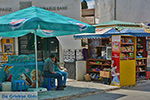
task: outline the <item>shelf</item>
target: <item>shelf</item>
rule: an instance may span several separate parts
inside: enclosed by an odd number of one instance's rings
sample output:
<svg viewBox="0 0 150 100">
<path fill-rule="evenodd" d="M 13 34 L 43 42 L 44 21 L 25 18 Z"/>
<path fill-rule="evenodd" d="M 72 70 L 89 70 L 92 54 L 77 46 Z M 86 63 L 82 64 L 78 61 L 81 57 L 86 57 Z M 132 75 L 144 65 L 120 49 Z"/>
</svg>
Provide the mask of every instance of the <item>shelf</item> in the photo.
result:
<svg viewBox="0 0 150 100">
<path fill-rule="evenodd" d="M 120 60 L 136 60 L 133 58 L 120 58 Z"/>
<path fill-rule="evenodd" d="M 147 43 L 137 43 L 137 45 L 145 44 Z"/>
<path fill-rule="evenodd" d="M 86 71 L 89 72 L 99 73 L 99 71 Z"/>
<path fill-rule="evenodd" d="M 111 46 L 99 45 L 101 46 L 97 46 L 97 48 L 100 47 L 100 48 L 105 47 L 106 48 L 107 47 L 111 47 Z"/>
<path fill-rule="evenodd" d="M 112 60 L 100 59 L 88 59 L 88 61 L 110 61 Z"/>
<path fill-rule="evenodd" d="M 101 45 L 99 46 L 96 47 L 106 47 L 108 46 Z"/>
<path fill-rule="evenodd" d="M 139 45 L 138 44 L 137 49 L 146 49 L 142 46 L 144 45 Z"/>
<path fill-rule="evenodd" d="M 109 64 L 103 64 L 103 66 L 112 66 Z"/>
<path fill-rule="evenodd" d="M 99 65 L 100 66 L 104 64 L 92 64 L 88 63 L 88 65 Z"/>
<path fill-rule="evenodd" d="M 123 53 L 134 53 L 134 51 L 120 51 Z"/>
<path fill-rule="evenodd" d="M 146 59 L 148 58 L 136 58 L 136 60 L 139 60 Z"/>
<path fill-rule="evenodd" d="M 142 64 L 140 65 L 135 65 L 138 66 L 146 66 L 146 64 Z"/>
<path fill-rule="evenodd" d="M 92 64 L 88 63 L 88 65 L 94 65 L 105 66 L 112 66 L 109 64 Z"/>
<path fill-rule="evenodd" d="M 147 71 L 137 71 L 137 73 L 142 72 L 143 72 L 143 73 Z"/>
<path fill-rule="evenodd" d="M 145 53 L 142 51 L 137 51 L 137 53 Z"/>
<path fill-rule="evenodd" d="M 134 43 L 121 43 L 121 45 L 134 45 Z"/>
</svg>

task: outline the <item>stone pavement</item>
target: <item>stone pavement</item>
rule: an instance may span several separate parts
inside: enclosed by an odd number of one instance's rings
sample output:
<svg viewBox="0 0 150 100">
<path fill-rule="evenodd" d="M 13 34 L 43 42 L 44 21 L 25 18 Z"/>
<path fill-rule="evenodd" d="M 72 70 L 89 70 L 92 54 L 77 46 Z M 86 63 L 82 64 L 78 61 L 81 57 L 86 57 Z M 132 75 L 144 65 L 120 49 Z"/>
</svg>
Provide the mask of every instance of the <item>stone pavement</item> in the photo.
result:
<svg viewBox="0 0 150 100">
<path fill-rule="evenodd" d="M 61 91 L 51 90 L 53 91 L 40 92 L 38 93 L 39 97 L 39 100 L 70 100 L 77 97 L 80 97 L 89 95 L 103 92 L 116 89 L 119 89 L 119 87 L 115 86 L 105 85 L 100 83 L 92 82 L 79 81 L 73 80 L 68 80 L 67 84 L 67 88 L 66 86 L 65 90 Z"/>
</svg>

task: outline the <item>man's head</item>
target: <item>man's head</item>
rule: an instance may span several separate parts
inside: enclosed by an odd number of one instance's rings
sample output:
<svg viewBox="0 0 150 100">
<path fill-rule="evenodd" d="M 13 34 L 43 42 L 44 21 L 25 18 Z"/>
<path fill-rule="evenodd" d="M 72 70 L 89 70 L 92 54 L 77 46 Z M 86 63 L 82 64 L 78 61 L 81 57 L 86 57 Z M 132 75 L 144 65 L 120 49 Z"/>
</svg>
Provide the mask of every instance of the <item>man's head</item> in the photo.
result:
<svg viewBox="0 0 150 100">
<path fill-rule="evenodd" d="M 56 60 L 56 56 L 53 54 L 51 54 L 50 57 L 52 60 L 53 61 L 55 62 Z"/>
</svg>

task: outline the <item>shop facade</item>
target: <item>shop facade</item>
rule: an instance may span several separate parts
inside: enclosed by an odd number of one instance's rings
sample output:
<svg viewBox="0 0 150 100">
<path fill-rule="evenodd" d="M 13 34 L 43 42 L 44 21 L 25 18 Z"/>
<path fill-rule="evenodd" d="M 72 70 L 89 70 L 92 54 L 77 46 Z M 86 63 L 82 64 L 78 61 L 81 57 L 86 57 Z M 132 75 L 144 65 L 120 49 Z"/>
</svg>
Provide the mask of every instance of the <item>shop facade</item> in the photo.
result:
<svg viewBox="0 0 150 100">
<path fill-rule="evenodd" d="M 112 29 L 108 30 L 102 34 L 94 33 L 96 34 L 79 35 L 75 35 L 75 38 L 86 39 L 87 39 L 88 43 L 88 55 L 86 62 L 87 62 L 86 66 L 86 70 L 87 74 L 89 74 L 92 80 L 97 80 L 102 82 L 102 83 L 120 86 L 126 86 L 135 85 L 137 80 L 149 79 L 148 74 L 149 71 L 148 68 L 147 62 L 148 58 L 147 49 L 148 45 L 147 44 L 148 42 L 147 37 L 149 37 L 149 34 L 145 32 L 137 29 L 136 31 L 131 32 L 132 28 L 130 31 L 123 31 L 123 30 L 119 32 L 116 30 L 114 31 L 113 27 Z M 130 34 L 130 33 L 132 33 L 134 34 Z M 107 29 L 102 29 L 105 30 Z M 109 34 L 106 33 L 111 33 Z M 142 34 L 147 34 L 145 35 Z"/>
</svg>

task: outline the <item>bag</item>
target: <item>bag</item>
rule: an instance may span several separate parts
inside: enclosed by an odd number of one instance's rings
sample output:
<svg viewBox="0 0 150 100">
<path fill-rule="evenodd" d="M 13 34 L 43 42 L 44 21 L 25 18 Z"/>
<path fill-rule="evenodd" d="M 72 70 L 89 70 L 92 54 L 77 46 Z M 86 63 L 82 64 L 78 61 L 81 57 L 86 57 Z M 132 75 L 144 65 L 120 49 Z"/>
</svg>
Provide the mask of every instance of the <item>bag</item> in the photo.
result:
<svg viewBox="0 0 150 100">
<path fill-rule="evenodd" d="M 85 74 L 87 75 L 84 75 L 85 80 L 87 81 L 91 81 L 91 76 L 89 74 Z"/>
</svg>

